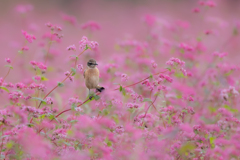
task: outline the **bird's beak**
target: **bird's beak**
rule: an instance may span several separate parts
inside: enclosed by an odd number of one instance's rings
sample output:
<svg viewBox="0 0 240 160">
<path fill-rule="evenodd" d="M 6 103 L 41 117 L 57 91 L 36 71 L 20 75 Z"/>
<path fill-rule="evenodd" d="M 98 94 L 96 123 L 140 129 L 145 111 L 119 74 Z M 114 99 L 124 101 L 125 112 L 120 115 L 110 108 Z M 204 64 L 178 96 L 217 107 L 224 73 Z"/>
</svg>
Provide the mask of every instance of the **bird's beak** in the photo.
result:
<svg viewBox="0 0 240 160">
<path fill-rule="evenodd" d="M 97 63 L 94 65 L 99 65 Z"/>
</svg>

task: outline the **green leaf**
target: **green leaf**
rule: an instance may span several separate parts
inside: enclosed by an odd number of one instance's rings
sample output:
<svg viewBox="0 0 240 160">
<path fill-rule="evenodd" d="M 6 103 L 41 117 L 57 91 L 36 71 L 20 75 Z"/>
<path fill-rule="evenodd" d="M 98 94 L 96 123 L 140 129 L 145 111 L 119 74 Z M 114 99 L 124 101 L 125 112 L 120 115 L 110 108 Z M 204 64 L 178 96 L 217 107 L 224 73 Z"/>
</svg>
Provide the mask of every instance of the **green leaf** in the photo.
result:
<svg viewBox="0 0 240 160">
<path fill-rule="evenodd" d="M 185 77 L 182 72 L 176 72 L 175 75 L 177 78 L 184 78 Z"/>
<path fill-rule="evenodd" d="M 124 87 L 120 86 L 119 91 L 122 92 L 123 88 Z"/>
<path fill-rule="evenodd" d="M 189 153 L 187 152 L 190 152 L 196 148 L 196 147 L 193 143 L 189 142 L 183 145 L 182 146 L 179 150 L 179 152 L 181 155 L 185 155 Z"/>
<path fill-rule="evenodd" d="M 47 104 L 46 101 L 45 101 L 42 99 L 37 97 L 33 97 L 30 99 L 37 100 L 41 101 L 42 104 Z"/>
<path fill-rule="evenodd" d="M 103 109 L 102 113 L 106 116 L 107 115 L 110 113 L 107 109 Z"/>
<path fill-rule="evenodd" d="M 7 149 L 11 149 L 13 146 L 13 142 L 11 141 L 7 143 L 6 146 Z"/>
<path fill-rule="evenodd" d="M 143 102 L 147 102 L 147 101 L 151 102 L 153 101 L 149 98 L 145 98 L 144 97 Z"/>
<path fill-rule="evenodd" d="M 55 119 L 59 124 L 59 122 L 55 116 L 53 115 L 51 115 L 47 117 L 51 120 Z"/>
<path fill-rule="evenodd" d="M 112 117 L 116 124 L 119 124 L 119 120 L 118 115 L 113 115 Z"/>
<path fill-rule="evenodd" d="M 43 118 L 47 115 L 43 114 L 38 117 L 41 119 L 45 119 Z"/>
<path fill-rule="evenodd" d="M 33 128 L 34 124 L 30 123 L 26 125 L 31 128 L 32 126 Z"/>
<path fill-rule="evenodd" d="M 125 88 L 122 88 L 122 93 L 125 97 L 126 95 L 126 93 Z"/>
<path fill-rule="evenodd" d="M 96 101 L 100 99 L 100 96 L 99 96 L 95 94 L 93 96 Z"/>
<path fill-rule="evenodd" d="M 72 75 L 73 77 L 76 73 L 76 69 L 75 68 L 71 68 L 72 73 L 73 71 Z"/>
<path fill-rule="evenodd" d="M 209 140 L 212 148 L 216 147 L 215 146 L 214 142 L 216 138 L 217 137 L 209 137 Z"/>
<path fill-rule="evenodd" d="M 168 72 L 171 72 L 171 68 L 167 68 L 166 69 L 170 71 Z"/>
<path fill-rule="evenodd" d="M 59 82 L 58 81 L 58 85 L 59 87 L 63 87 L 65 85 L 63 83 Z"/>
<path fill-rule="evenodd" d="M 14 68 L 10 65 L 5 65 L 5 67 L 10 67 L 8 68 L 12 69 Z"/>
<path fill-rule="evenodd" d="M 69 57 L 76 57 L 74 58 L 78 59 L 78 56 L 76 55 L 72 55 Z"/>
<path fill-rule="evenodd" d="M 41 80 L 44 81 L 48 81 L 48 80 L 45 76 L 41 76 Z"/>
<path fill-rule="evenodd" d="M 236 113 L 238 112 L 238 109 L 234 109 L 227 105 L 224 105 L 224 109 L 225 108 L 231 112 Z"/>
<path fill-rule="evenodd" d="M 66 142 L 62 142 L 68 146 L 71 146 L 71 144 Z"/>
<path fill-rule="evenodd" d="M 108 147 L 112 146 L 112 142 L 110 141 L 108 141 L 107 144 L 107 146 L 110 146 Z"/>
<path fill-rule="evenodd" d="M 54 119 L 54 115 L 52 115 L 48 116 L 49 119 L 52 120 Z"/>
<path fill-rule="evenodd" d="M 70 123 L 72 123 L 79 122 L 77 120 L 71 120 Z"/>
<path fill-rule="evenodd" d="M 152 73 L 149 77 L 150 78 L 152 79 L 153 77 Z"/>
<path fill-rule="evenodd" d="M 9 91 L 6 87 L 2 86 L 0 86 L 0 89 L 2 89 L 6 91 L 6 92 L 10 92 Z"/>
<path fill-rule="evenodd" d="M 21 54 L 24 52 L 21 50 L 19 50 L 18 53 Z"/>
<path fill-rule="evenodd" d="M 71 106 L 71 110 L 75 111 L 76 106 L 77 107 L 75 103 L 74 102 Z"/>
</svg>

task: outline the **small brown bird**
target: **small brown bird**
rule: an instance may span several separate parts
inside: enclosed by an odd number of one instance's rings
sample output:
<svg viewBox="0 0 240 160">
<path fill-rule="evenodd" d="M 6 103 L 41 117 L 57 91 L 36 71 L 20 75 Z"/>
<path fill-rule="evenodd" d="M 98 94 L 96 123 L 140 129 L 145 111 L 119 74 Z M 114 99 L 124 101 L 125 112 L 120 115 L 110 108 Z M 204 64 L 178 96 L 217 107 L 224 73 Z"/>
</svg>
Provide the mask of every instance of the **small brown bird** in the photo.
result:
<svg viewBox="0 0 240 160">
<path fill-rule="evenodd" d="M 100 92 L 101 92 L 105 89 L 104 87 L 100 87 L 99 84 L 99 71 L 97 67 L 95 66 L 97 65 L 96 60 L 92 59 L 90 59 L 87 64 L 88 67 L 84 72 L 85 84 L 86 86 L 89 90 L 89 96 L 90 100 L 92 97 L 90 97 L 90 91 L 91 89 L 95 89 Z"/>
</svg>

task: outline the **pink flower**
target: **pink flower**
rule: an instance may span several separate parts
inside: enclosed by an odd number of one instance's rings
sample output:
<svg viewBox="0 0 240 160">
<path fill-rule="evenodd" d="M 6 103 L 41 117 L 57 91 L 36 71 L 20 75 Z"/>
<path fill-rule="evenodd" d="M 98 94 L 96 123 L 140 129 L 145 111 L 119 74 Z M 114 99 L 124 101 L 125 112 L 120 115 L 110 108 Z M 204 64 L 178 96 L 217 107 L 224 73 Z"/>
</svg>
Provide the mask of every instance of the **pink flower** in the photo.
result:
<svg viewBox="0 0 240 160">
<path fill-rule="evenodd" d="M 26 31 L 22 30 L 22 33 L 30 44 L 31 42 L 32 44 L 33 40 L 36 40 L 36 37 L 33 35 L 28 34 Z"/>
<path fill-rule="evenodd" d="M 100 26 L 97 22 L 91 21 L 89 21 L 87 22 L 80 27 L 83 29 L 90 29 L 88 30 L 92 31 L 100 30 L 101 27 Z"/>
<path fill-rule="evenodd" d="M 62 14 L 62 16 L 63 20 L 73 25 L 76 25 L 76 18 L 73 16 L 65 14 Z"/>
<path fill-rule="evenodd" d="M 66 51 L 67 50 L 71 51 L 70 50 L 76 51 L 76 48 L 74 44 L 73 45 L 69 45 L 71 46 L 67 47 Z"/>
<path fill-rule="evenodd" d="M 121 81 L 125 82 L 129 79 L 127 75 L 127 74 L 122 74 L 121 77 Z"/>
<path fill-rule="evenodd" d="M 53 99 L 51 97 L 47 97 L 46 100 L 47 104 L 53 104 Z"/>
<path fill-rule="evenodd" d="M 7 63 L 11 63 L 11 59 L 9 58 L 5 58 L 5 60 Z"/>
<path fill-rule="evenodd" d="M 26 13 L 27 12 L 32 11 L 34 7 L 30 4 L 26 4 L 28 5 L 19 5 L 15 8 L 17 12 L 21 13 L 22 14 Z"/>
<path fill-rule="evenodd" d="M 83 65 L 82 64 L 78 64 L 77 67 L 77 68 L 81 73 L 83 70 Z"/>
</svg>

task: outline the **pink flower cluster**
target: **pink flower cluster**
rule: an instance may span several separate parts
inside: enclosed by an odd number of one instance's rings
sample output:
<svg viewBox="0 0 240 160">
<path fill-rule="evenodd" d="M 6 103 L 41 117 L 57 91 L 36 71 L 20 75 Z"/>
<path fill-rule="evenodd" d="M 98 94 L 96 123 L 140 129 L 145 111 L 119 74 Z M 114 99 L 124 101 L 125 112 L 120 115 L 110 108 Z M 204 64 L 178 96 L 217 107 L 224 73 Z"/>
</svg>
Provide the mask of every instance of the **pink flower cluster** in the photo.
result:
<svg viewBox="0 0 240 160">
<path fill-rule="evenodd" d="M 45 71 L 47 70 L 47 66 L 41 62 L 31 61 L 30 62 L 30 63 L 33 67 L 35 70 L 37 66 L 40 70 Z"/>
<path fill-rule="evenodd" d="M 22 33 L 30 44 L 31 42 L 32 44 L 33 40 L 36 40 L 36 37 L 33 35 L 27 33 L 26 31 L 22 30 Z"/>
<path fill-rule="evenodd" d="M 99 46 L 98 42 L 94 41 L 89 41 L 87 37 L 83 36 L 81 40 L 80 42 L 79 40 L 79 45 L 80 43 L 79 48 L 81 50 L 87 49 L 89 47 L 93 49 L 98 47 Z"/>
<path fill-rule="evenodd" d="M 83 29 L 90 29 L 88 30 L 93 31 L 100 30 L 101 29 L 100 25 L 96 22 L 92 21 L 89 21 L 87 22 L 80 27 Z"/>
</svg>

